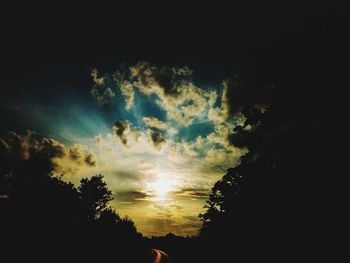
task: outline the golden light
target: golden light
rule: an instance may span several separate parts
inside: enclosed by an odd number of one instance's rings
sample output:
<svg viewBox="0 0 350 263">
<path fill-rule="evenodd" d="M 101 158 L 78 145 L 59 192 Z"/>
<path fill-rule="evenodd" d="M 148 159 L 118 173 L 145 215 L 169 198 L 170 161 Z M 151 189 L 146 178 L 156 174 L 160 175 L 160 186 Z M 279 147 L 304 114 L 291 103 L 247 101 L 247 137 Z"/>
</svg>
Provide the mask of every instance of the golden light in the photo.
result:
<svg viewBox="0 0 350 263">
<path fill-rule="evenodd" d="M 151 192 L 155 194 L 158 199 L 164 199 L 168 193 L 174 190 L 175 185 L 175 181 L 164 177 L 164 178 L 161 177 L 156 180 L 156 181 L 147 183 L 147 187 Z"/>
</svg>

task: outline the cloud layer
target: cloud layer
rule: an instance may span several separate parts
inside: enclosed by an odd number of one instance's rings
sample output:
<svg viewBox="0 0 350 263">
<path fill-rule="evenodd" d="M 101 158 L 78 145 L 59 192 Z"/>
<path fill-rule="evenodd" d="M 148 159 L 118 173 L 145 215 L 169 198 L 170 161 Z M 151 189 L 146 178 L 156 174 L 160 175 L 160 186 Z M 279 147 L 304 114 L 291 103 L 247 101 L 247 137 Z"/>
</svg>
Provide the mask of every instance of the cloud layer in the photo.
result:
<svg viewBox="0 0 350 263">
<path fill-rule="evenodd" d="M 28 162 L 35 163 L 40 162 L 40 166 L 43 167 L 47 166 L 47 172 L 52 172 L 57 175 L 66 173 L 72 175 L 76 174 L 79 170 L 91 167 L 95 167 L 97 164 L 97 158 L 95 154 L 90 151 L 87 147 L 79 144 L 74 144 L 70 146 L 65 145 L 52 138 L 41 138 L 31 131 L 27 131 L 27 133 L 23 135 L 10 131 L 0 137 L 0 159 L 5 160 L 0 168 L 4 171 L 9 170 L 15 170 L 26 164 Z"/>
<path fill-rule="evenodd" d="M 187 67 L 173 67 L 159 66 L 144 62 L 140 62 L 135 65 L 121 68 L 111 74 L 106 72 L 100 76 L 95 68 L 91 73 L 94 83 L 92 88 L 104 91 L 110 86 L 115 96 L 122 99 L 123 107 L 118 107 L 119 112 L 125 112 L 122 116 L 130 116 L 114 122 L 111 133 L 97 136 L 95 146 L 102 163 L 102 168 L 108 173 L 114 171 L 115 177 L 107 176 L 117 195 L 116 203 L 123 211 L 133 217 L 140 228 L 146 235 L 157 234 L 164 234 L 171 231 L 180 234 L 195 234 L 200 224 L 198 217 L 212 186 L 225 172 L 227 168 L 237 165 L 247 150 L 232 146 L 230 138 L 235 134 L 235 127 L 244 125 L 245 121 L 244 115 L 240 111 L 242 106 L 249 98 L 249 90 L 245 89 L 245 85 L 236 77 L 209 85 L 197 82 L 194 71 Z M 153 212 L 149 215 L 149 203 L 161 202 L 161 205 L 152 205 Z M 111 99 L 113 96 L 102 96 Z"/>
<path fill-rule="evenodd" d="M 204 203 L 214 183 L 224 174 L 226 169 L 239 163 L 241 157 L 248 150 L 235 147 L 231 144 L 237 126 L 243 126 L 246 120 L 241 113 L 242 104 L 235 102 L 241 96 L 245 86 L 240 81 L 228 79 L 211 83 L 202 83 L 190 67 L 161 66 L 139 61 L 136 65 L 124 66 L 113 72 L 100 72 L 96 69 L 91 70 L 92 85 L 90 91 L 92 98 L 97 105 L 109 111 L 95 110 L 96 114 L 80 112 L 70 127 L 66 126 L 56 133 L 68 143 L 64 144 L 50 137 L 40 137 L 30 132 L 23 135 L 12 132 L 0 136 L 0 158 L 11 160 L 13 165 L 41 158 L 47 162 L 57 176 L 63 174 L 65 179 L 77 184 L 80 178 L 102 173 L 116 198 L 113 202 L 119 213 L 131 216 L 135 221 L 140 231 L 149 236 L 163 234 L 170 232 L 183 235 L 194 235 L 200 226 L 198 215 L 202 211 Z"/>
</svg>

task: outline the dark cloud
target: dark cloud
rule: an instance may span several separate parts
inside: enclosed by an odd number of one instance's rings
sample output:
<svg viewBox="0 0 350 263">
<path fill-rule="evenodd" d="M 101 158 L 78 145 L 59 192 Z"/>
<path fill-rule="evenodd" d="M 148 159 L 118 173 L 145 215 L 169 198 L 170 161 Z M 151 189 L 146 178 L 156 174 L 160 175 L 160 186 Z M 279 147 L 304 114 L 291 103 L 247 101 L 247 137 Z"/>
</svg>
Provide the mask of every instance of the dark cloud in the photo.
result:
<svg viewBox="0 0 350 263">
<path fill-rule="evenodd" d="M 28 131 L 23 135 L 17 134 L 16 132 L 10 131 L 3 135 L 0 139 L 0 152 L 2 156 L 8 156 L 14 160 L 18 159 L 27 160 L 40 156 L 49 158 L 60 157 L 58 158 L 64 157 L 65 153 L 65 149 L 64 145 L 53 139 L 49 138 L 40 138 L 38 139 L 34 138 L 34 134 L 32 131 Z"/>
<path fill-rule="evenodd" d="M 1 171 L 13 171 L 20 168 L 24 165 L 29 167 L 29 163 L 32 163 L 31 169 L 36 165 L 39 167 L 46 167 L 48 173 L 55 169 L 59 169 L 59 165 L 57 164 L 57 160 L 62 160 L 68 158 L 78 165 L 80 165 L 84 163 L 90 166 L 96 166 L 96 160 L 95 155 L 80 145 L 75 145 L 68 147 L 51 138 L 41 138 L 30 131 L 28 131 L 22 135 L 12 131 L 10 131 L 0 137 L 0 147 Z"/>
<path fill-rule="evenodd" d="M 103 76 L 99 76 L 97 69 L 92 69 L 91 73 L 94 83 L 90 91 L 90 93 L 97 104 L 102 107 L 106 109 L 110 109 L 111 105 L 112 105 L 115 94 L 112 89 L 113 85 L 113 82 L 107 73 Z"/>
<path fill-rule="evenodd" d="M 129 129 L 129 127 L 128 123 L 124 120 L 118 120 L 114 122 L 112 128 L 116 135 L 120 138 L 121 142 L 125 145 L 127 145 L 127 140 L 126 133 Z"/>
<path fill-rule="evenodd" d="M 156 81 L 158 82 L 159 86 L 163 88 L 166 95 L 174 95 L 178 94 L 177 85 L 179 82 L 178 78 L 181 76 L 182 77 L 185 75 L 181 74 L 180 74 L 172 68 L 164 67 L 158 67 L 160 68 L 155 68 L 153 72 L 153 75 Z"/>
<path fill-rule="evenodd" d="M 173 192 L 176 195 L 184 196 L 189 197 L 196 198 L 205 199 L 209 197 L 209 193 L 208 189 L 193 187 L 188 187 L 186 188 L 182 188 L 181 190 Z"/>
<path fill-rule="evenodd" d="M 175 95 L 180 93 L 177 88 L 178 84 L 187 80 L 187 77 L 192 75 L 192 71 L 187 67 L 180 68 L 164 67 L 159 67 L 146 62 L 138 62 L 135 67 L 137 70 L 137 77 L 141 84 L 145 87 L 151 88 L 152 85 L 157 84 L 163 89 L 166 95 Z"/>
<path fill-rule="evenodd" d="M 52 158 L 61 158 L 65 156 L 64 146 L 55 140 L 46 138 L 34 138 L 34 132 L 28 131 L 23 135 L 15 133 L 17 132 L 10 131 L 1 136 L 0 141 L 0 157 L 1 161 L 0 170 L 2 173 L 13 172 L 30 172 L 34 173 L 43 172 L 51 172 L 55 165 L 52 161 Z"/>
<path fill-rule="evenodd" d="M 112 105 L 113 99 L 115 96 L 115 94 L 110 87 L 94 86 L 90 91 L 91 94 L 97 104 L 102 107 L 109 110 Z"/>
<path fill-rule="evenodd" d="M 0 152 L 2 153 L 9 152 L 11 148 L 10 147 L 6 141 L 4 139 L 0 138 Z"/>
<path fill-rule="evenodd" d="M 194 83 L 192 77 L 193 71 L 186 66 L 181 67 L 158 66 L 145 62 L 138 62 L 135 66 L 131 66 L 127 69 L 121 69 L 113 74 L 114 80 L 114 85 L 118 87 L 125 100 L 126 105 L 125 109 L 129 110 L 133 105 L 135 97 L 135 89 L 148 96 L 155 95 L 158 99 L 154 101 L 158 106 L 166 111 L 168 119 L 174 120 L 183 126 L 187 126 L 191 124 L 193 120 L 204 114 L 207 109 L 213 106 L 217 97 L 216 91 L 211 89 L 203 89 Z M 97 78 L 95 82 L 104 83 L 100 85 L 106 85 L 105 81 L 109 79 L 106 74 L 106 78 Z"/>
<path fill-rule="evenodd" d="M 251 89 L 249 85 L 238 77 L 239 76 L 235 76 L 231 79 L 229 79 L 225 81 L 226 87 L 226 98 L 223 98 L 223 102 L 225 103 L 228 108 L 228 113 L 231 117 L 235 115 L 239 112 L 244 105 L 246 105 L 251 102 L 252 97 L 251 93 Z"/>
<path fill-rule="evenodd" d="M 132 191 L 121 191 L 114 194 L 115 201 L 116 200 L 122 202 L 128 202 L 143 201 L 150 197 L 150 194 L 140 191 L 134 190 L 130 190 Z"/>
<path fill-rule="evenodd" d="M 65 154 L 65 149 L 64 145 L 61 144 L 55 140 L 50 138 L 44 138 L 40 140 L 41 149 L 40 150 L 41 152 L 46 154 L 51 157 L 54 157 L 63 158 Z"/>
<path fill-rule="evenodd" d="M 165 138 L 162 135 L 159 131 L 149 130 L 149 137 L 155 148 L 159 150 L 161 148 L 162 144 L 166 142 Z"/>
<path fill-rule="evenodd" d="M 78 161 L 82 159 L 83 157 L 82 149 L 77 145 L 73 145 L 73 146 L 69 148 L 69 155 L 72 160 L 74 160 Z"/>
<path fill-rule="evenodd" d="M 95 166 L 96 164 L 96 159 L 95 155 L 94 155 L 90 153 L 88 154 L 87 154 L 84 160 L 86 164 L 90 165 L 91 166 Z"/>
<path fill-rule="evenodd" d="M 30 155 L 31 148 L 35 148 L 31 146 L 33 146 L 38 144 L 38 142 L 32 140 L 32 132 L 28 131 L 26 135 L 27 136 L 22 136 L 14 132 L 10 131 L 5 134 L 0 140 L 0 149 L 2 158 L 6 157 L 10 157 L 16 159 L 28 160 L 29 159 L 31 154 Z"/>
<path fill-rule="evenodd" d="M 80 164 L 84 163 L 90 166 L 95 166 L 96 164 L 96 156 L 92 153 L 91 153 L 81 145 L 76 144 L 68 148 L 69 155 L 70 159 Z"/>
</svg>

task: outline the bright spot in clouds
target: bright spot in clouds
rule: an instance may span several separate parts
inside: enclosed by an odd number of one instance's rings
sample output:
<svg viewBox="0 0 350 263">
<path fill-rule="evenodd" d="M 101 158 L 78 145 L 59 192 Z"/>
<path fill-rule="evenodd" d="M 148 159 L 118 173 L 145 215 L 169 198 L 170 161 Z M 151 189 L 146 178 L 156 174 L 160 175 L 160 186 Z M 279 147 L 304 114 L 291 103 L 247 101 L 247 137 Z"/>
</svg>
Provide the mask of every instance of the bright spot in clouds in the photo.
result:
<svg viewBox="0 0 350 263">
<path fill-rule="evenodd" d="M 156 181 L 146 183 L 146 187 L 152 192 L 155 193 L 157 199 L 161 200 L 166 198 L 168 193 L 174 190 L 175 183 L 174 179 L 173 179 L 160 176 L 159 177 Z"/>
</svg>

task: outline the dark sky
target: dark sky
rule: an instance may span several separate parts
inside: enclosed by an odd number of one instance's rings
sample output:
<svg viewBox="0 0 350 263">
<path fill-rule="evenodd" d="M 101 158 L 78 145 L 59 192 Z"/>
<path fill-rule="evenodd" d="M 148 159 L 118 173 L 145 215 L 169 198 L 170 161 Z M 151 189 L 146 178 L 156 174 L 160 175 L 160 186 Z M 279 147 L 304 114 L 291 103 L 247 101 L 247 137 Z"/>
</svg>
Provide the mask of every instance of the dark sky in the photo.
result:
<svg viewBox="0 0 350 263">
<path fill-rule="evenodd" d="M 113 7 L 99 6 L 48 6 L 44 7 L 30 6 L 4 9 L 5 14 L 2 18 L 1 65 L 0 73 L 2 130 L 18 127 L 23 128 L 18 122 L 20 115 L 14 120 L 16 106 L 29 101 L 54 107 L 56 102 L 64 100 L 68 102 L 76 97 L 84 98 L 90 96 L 86 91 L 92 84 L 86 77 L 90 67 L 96 67 L 105 72 L 114 70 L 122 63 L 133 64 L 141 60 L 164 65 L 190 65 L 195 69 L 200 69 L 201 78 L 220 79 L 231 72 L 239 73 L 242 78 L 261 83 L 273 83 L 289 92 L 304 94 L 307 104 L 316 92 L 321 92 L 320 97 L 328 97 L 327 86 L 340 82 L 345 69 L 339 66 L 345 60 L 348 43 L 347 36 L 349 17 L 345 4 L 325 3 L 294 5 L 270 4 L 262 3 L 258 5 L 204 6 L 167 5 L 162 7 L 130 6 L 117 6 Z M 12 108 L 2 107 L 6 104 L 12 104 Z M 294 92 L 294 88 L 300 91 Z"/>
</svg>

